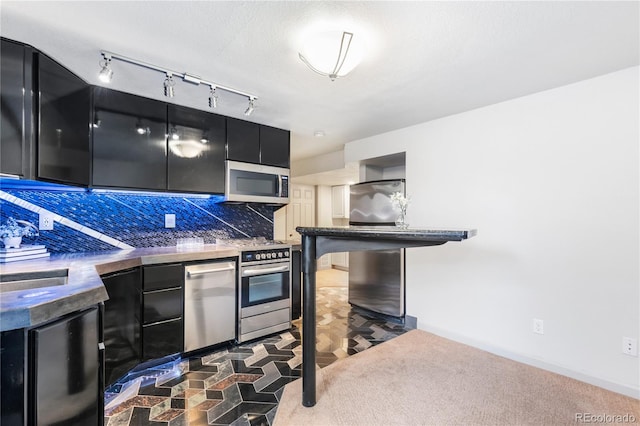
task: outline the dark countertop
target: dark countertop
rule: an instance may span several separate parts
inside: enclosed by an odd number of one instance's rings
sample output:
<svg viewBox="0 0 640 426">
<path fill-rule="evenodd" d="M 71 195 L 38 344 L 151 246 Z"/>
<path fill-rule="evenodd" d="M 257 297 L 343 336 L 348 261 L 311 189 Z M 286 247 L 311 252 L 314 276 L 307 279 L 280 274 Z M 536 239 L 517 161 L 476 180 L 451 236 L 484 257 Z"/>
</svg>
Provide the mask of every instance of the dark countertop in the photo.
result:
<svg viewBox="0 0 640 426">
<path fill-rule="evenodd" d="M 473 237 L 477 234 L 477 230 L 473 229 L 461 229 L 457 230 L 443 229 L 403 228 L 392 226 L 345 226 L 341 227 L 297 227 L 296 230 L 303 235 L 333 237 L 372 239 L 400 240 L 433 241 L 459 241 Z"/>
<path fill-rule="evenodd" d="M 145 265 L 235 257 L 239 255 L 238 249 L 212 245 L 206 245 L 198 249 L 179 250 L 175 247 L 164 247 L 77 254 L 51 255 L 50 258 L 30 260 L 0 265 L 0 274 L 24 274 L 26 279 L 29 274 L 46 272 L 56 270 L 67 270 L 67 284 L 32 289 L 0 292 L 0 331 L 29 327 L 37 325 L 106 300 L 108 296 L 100 275 Z"/>
</svg>

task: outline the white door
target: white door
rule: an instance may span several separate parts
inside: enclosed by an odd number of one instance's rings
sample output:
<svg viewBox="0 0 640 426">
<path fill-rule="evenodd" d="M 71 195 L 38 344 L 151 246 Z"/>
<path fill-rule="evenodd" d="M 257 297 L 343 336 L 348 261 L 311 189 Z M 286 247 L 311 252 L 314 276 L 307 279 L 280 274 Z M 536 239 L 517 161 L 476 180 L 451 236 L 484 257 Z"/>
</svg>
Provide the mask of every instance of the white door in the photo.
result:
<svg viewBox="0 0 640 426">
<path fill-rule="evenodd" d="M 274 238 L 276 239 L 301 241 L 301 235 L 294 230 L 299 226 L 315 226 L 315 187 L 310 185 L 291 184 L 290 191 L 290 202 L 287 206 L 276 211 L 274 216 Z"/>
</svg>

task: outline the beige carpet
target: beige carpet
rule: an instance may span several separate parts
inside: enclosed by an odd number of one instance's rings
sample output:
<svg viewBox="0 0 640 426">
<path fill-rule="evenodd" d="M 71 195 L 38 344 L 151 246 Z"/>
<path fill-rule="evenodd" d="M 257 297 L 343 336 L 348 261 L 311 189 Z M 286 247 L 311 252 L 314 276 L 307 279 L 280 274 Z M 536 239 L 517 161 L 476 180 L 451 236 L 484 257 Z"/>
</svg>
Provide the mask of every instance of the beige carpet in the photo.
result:
<svg viewBox="0 0 640 426">
<path fill-rule="evenodd" d="M 581 382 L 504 358 L 418 330 L 414 330 L 405 334 L 317 371 L 317 404 L 311 408 L 301 406 L 301 379 L 286 386 L 275 417 L 274 426 L 297 425 L 347 426 L 366 425 L 573 425 L 587 422 L 576 421 L 576 416 L 626 416 L 627 422 L 640 424 L 640 401 Z M 603 417 L 604 423 L 624 422 L 624 418 Z"/>
</svg>

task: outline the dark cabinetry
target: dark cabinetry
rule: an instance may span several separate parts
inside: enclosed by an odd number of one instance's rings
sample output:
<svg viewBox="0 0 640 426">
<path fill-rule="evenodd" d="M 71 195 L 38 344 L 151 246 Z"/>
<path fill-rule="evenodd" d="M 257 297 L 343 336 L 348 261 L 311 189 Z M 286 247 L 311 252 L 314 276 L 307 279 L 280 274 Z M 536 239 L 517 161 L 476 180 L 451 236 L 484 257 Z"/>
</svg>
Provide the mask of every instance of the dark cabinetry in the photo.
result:
<svg viewBox="0 0 640 426">
<path fill-rule="evenodd" d="M 225 117 L 214 114 L 169 104 L 168 109 L 169 136 L 168 141 L 168 190 L 173 191 L 194 191 L 208 193 L 224 193 L 225 144 L 226 134 Z"/>
<path fill-rule="evenodd" d="M 161 357 L 172 354 L 182 352 L 183 348 L 183 319 L 182 321 L 184 269 L 181 264 L 170 264 L 166 265 L 150 266 L 143 267 L 143 283 L 141 291 L 142 359 L 146 360 Z"/>
<path fill-rule="evenodd" d="M 38 73 L 39 111 L 38 151 L 38 178 L 66 183 L 89 185 L 90 155 L 90 86 L 71 72 L 45 55 L 40 53 L 35 56 Z"/>
<path fill-rule="evenodd" d="M 166 103 L 160 102 L 95 86 L 94 91 L 93 160 L 93 185 L 97 186 L 157 190 L 165 190 L 167 186 L 166 169 L 167 165 L 166 140 Z"/>
<path fill-rule="evenodd" d="M 285 130 L 275 128 L 232 118 L 227 118 L 227 159 L 237 161 L 253 163 L 288 168 L 290 164 L 289 158 L 290 154 L 290 132 Z"/>
<path fill-rule="evenodd" d="M 260 129 L 258 124 L 232 118 L 227 118 L 227 159 L 237 161 L 255 163 L 260 163 Z"/>
<path fill-rule="evenodd" d="M 285 130 L 262 125 L 260 127 L 260 141 L 261 163 L 263 164 L 285 168 L 289 168 L 290 164 L 290 132 Z"/>
<path fill-rule="evenodd" d="M 105 309 L 104 322 L 105 363 L 105 387 L 110 385 L 140 362 L 140 324 L 138 319 L 139 301 L 137 296 L 141 281 L 140 267 L 129 270 L 102 276 L 102 280 L 109 296 L 108 300 L 104 302 Z"/>
<path fill-rule="evenodd" d="M 31 151 L 33 147 L 32 93 L 33 77 L 32 70 L 33 52 L 30 47 L 17 43 L 2 39 L 0 49 L 0 108 L 1 114 L 0 137 L 0 173 L 20 176 L 26 178 L 32 177 L 33 170 Z"/>
<path fill-rule="evenodd" d="M 103 421 L 102 406 L 103 395 L 99 343 L 100 339 L 99 316 L 101 310 L 96 306 L 37 327 L 3 332 L 0 340 L 1 388 L 0 423 L 10 425 L 101 425 Z"/>
</svg>

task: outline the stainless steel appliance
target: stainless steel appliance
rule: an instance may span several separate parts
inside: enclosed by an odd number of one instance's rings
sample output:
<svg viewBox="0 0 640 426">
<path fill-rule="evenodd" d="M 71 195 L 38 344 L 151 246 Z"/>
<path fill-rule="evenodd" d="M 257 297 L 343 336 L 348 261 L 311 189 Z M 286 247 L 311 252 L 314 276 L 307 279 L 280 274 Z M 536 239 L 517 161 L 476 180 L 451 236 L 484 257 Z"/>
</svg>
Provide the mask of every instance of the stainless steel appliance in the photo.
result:
<svg viewBox="0 0 640 426">
<path fill-rule="evenodd" d="M 184 301 L 184 352 L 191 351 L 222 342 L 236 340 L 236 261 L 217 261 L 217 262 L 194 264 L 185 267 Z"/>
<path fill-rule="evenodd" d="M 218 240 L 217 244 L 229 245 L 240 248 L 238 312 L 238 326 L 237 339 L 239 343 L 291 328 L 291 246 L 282 242 L 260 238 L 253 239 L 227 240 Z"/>
<path fill-rule="evenodd" d="M 354 251 L 349 253 L 349 303 L 368 310 L 403 320 L 405 315 L 405 249 L 394 250 Z M 350 225 L 359 226 L 394 226 L 399 211 L 391 203 L 391 195 L 396 192 L 405 193 L 405 179 L 396 179 L 366 182 L 352 185 L 350 189 Z"/>
<path fill-rule="evenodd" d="M 227 160 L 225 164 L 226 173 L 225 186 L 225 201 L 248 202 L 257 202 L 281 204 L 285 204 L 289 203 L 289 169 Z"/>
</svg>

